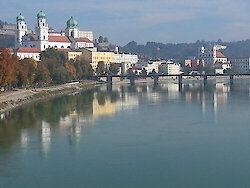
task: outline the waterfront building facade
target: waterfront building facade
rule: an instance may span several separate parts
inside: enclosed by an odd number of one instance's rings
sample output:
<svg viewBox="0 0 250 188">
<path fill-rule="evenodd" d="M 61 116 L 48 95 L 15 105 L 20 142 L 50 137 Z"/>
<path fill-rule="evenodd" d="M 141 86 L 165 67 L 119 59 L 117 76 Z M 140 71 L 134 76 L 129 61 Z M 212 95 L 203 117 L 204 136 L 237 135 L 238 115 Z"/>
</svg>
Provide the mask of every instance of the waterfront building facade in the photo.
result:
<svg viewBox="0 0 250 188">
<path fill-rule="evenodd" d="M 205 48 L 203 45 L 200 49 L 199 47 L 198 56 L 198 58 L 203 60 L 204 61 L 204 65 L 211 64 L 213 65 L 214 64 L 217 62 L 226 63 L 228 62 L 228 58 L 219 51 L 220 50 L 226 49 L 226 46 L 216 45 L 208 48 Z"/>
<path fill-rule="evenodd" d="M 231 61 L 233 71 L 240 73 L 249 73 L 250 71 L 250 58 L 245 58 L 243 59 L 230 59 L 230 63 Z"/>
<path fill-rule="evenodd" d="M 95 71 L 99 62 L 104 62 L 104 63 L 107 69 L 108 68 L 109 68 L 111 63 L 114 63 L 114 53 L 112 52 L 99 52 L 87 49 L 83 49 L 82 51 L 82 55 L 83 59 L 87 62 L 90 62 L 93 69 Z"/>
<path fill-rule="evenodd" d="M 172 61 L 168 61 L 168 62 L 160 64 L 159 67 L 159 73 L 163 74 L 172 75 L 178 75 L 182 73 L 181 70 L 181 65 L 179 63 L 175 63 Z"/>
</svg>

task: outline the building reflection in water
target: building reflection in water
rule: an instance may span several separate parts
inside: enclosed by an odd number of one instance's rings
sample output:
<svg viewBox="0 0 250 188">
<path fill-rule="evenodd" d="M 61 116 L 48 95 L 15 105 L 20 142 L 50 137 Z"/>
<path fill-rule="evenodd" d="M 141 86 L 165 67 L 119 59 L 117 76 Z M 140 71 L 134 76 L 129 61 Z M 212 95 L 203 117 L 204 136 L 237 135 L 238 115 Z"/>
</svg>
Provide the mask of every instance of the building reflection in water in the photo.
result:
<svg viewBox="0 0 250 188">
<path fill-rule="evenodd" d="M 100 117 L 109 116 L 113 116 L 115 113 L 138 108 L 141 102 L 145 101 L 159 104 L 166 103 L 179 100 L 184 101 L 183 105 L 187 104 L 198 105 L 202 113 L 203 117 L 215 116 L 215 121 L 217 116 L 219 116 L 220 112 L 230 99 L 232 95 L 238 95 L 249 98 L 250 87 L 245 87 L 231 86 L 227 84 L 220 83 L 212 84 L 207 84 L 205 88 L 203 84 L 183 84 L 183 88 L 180 92 L 179 89 L 178 84 L 168 84 L 159 84 L 157 87 L 150 84 L 139 85 L 134 87 L 121 85 L 113 85 L 111 91 L 107 91 L 107 87 L 101 87 L 89 92 L 76 96 L 65 96 L 65 98 L 60 98 L 56 100 L 57 103 L 53 103 L 53 99 L 50 103 L 42 103 L 39 105 L 47 110 L 41 115 L 40 111 L 34 106 L 30 106 L 32 110 L 24 109 L 28 112 L 34 110 L 34 114 L 37 114 L 38 118 L 31 122 L 30 119 L 25 118 L 22 111 L 21 116 L 26 125 L 31 125 L 34 127 L 40 124 L 41 149 L 41 153 L 46 156 L 47 156 L 51 149 L 51 125 L 56 130 L 62 131 L 66 132 L 69 145 L 73 147 L 81 145 L 80 144 L 82 133 L 85 128 L 89 126 Z M 26 151 L 31 143 L 29 139 L 29 129 L 26 127 L 21 130 L 19 126 L 11 130 L 19 132 L 20 146 L 23 151 Z M 4 115 L 2 120 L 2 124 L 7 123 L 11 118 L 16 117 L 16 113 Z M 53 111 L 59 102 L 61 106 L 59 111 L 54 116 Z M 9 126 L 3 126 L 0 130 L 0 135 L 7 132 L 4 130 L 12 127 Z M 14 121 L 13 126 L 19 124 Z M 43 121 L 49 119 L 53 121 Z M 61 100 L 66 103 L 60 103 Z M 45 113 L 47 111 L 52 113 Z"/>
<path fill-rule="evenodd" d="M 47 122 L 43 121 L 42 120 L 41 131 L 41 151 L 43 155 L 43 156 L 47 157 L 48 154 L 50 149 L 51 139 L 51 130 L 50 126 Z"/>
<path fill-rule="evenodd" d="M 24 151 L 26 151 L 28 147 L 29 138 L 28 134 L 28 130 L 27 129 L 23 129 L 21 130 L 20 139 L 21 149 Z"/>
</svg>

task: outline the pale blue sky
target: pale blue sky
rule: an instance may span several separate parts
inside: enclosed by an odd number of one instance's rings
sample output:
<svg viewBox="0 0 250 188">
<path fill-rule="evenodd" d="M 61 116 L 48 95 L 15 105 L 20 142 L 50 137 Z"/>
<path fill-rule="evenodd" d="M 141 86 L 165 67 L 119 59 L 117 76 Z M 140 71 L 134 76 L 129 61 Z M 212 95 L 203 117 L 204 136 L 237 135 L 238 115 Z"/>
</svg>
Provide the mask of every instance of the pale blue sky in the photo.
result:
<svg viewBox="0 0 250 188">
<path fill-rule="evenodd" d="M 25 17 L 29 28 L 34 29 L 37 14 L 41 9 L 46 13 L 48 25 L 58 30 L 65 28 L 67 20 L 72 16 L 78 21 L 80 30 L 93 30 L 96 38 L 101 34 L 108 37 L 112 43 L 122 45 L 134 40 L 142 44 L 148 41 L 153 41 L 167 43 L 194 42 L 197 40 L 216 40 L 220 38 L 226 41 L 230 41 L 241 40 L 250 38 L 250 0 L 155 0 L 68 0 L 21 0 L 23 1 L 13 0 L 0 1 L 1 10 L 0 15 L 0 19 L 14 24 L 16 16 L 21 12 Z"/>
</svg>

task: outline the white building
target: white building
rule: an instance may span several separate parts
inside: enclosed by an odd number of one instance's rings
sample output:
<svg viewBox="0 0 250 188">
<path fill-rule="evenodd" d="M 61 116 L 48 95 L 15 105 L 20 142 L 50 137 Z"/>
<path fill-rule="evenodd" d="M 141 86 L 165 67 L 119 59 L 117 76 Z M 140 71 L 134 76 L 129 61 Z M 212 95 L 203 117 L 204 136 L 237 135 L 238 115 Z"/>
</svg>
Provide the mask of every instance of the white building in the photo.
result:
<svg viewBox="0 0 250 188">
<path fill-rule="evenodd" d="M 121 65 L 121 72 L 120 70 L 121 74 L 127 74 L 129 69 L 132 69 L 134 66 L 135 65 L 129 62 L 122 62 Z"/>
<path fill-rule="evenodd" d="M 215 64 L 216 62 L 227 63 L 228 59 L 220 52 L 217 50 L 221 50 L 226 49 L 226 46 L 216 45 L 214 46 L 209 48 L 205 48 L 203 45 L 200 49 L 199 47 L 198 56 L 198 58 L 202 59 L 203 61 L 204 59 L 204 65 L 209 64 Z"/>
<path fill-rule="evenodd" d="M 148 72 L 146 73 L 153 73 L 151 72 L 159 73 L 159 65 L 166 62 L 165 60 L 161 60 L 157 61 L 152 61 L 146 62 L 142 62 L 137 66 L 140 67 L 141 65 L 142 69 L 144 69 Z"/>
<path fill-rule="evenodd" d="M 28 58 L 32 58 L 37 61 L 41 60 L 40 59 L 40 53 L 41 51 L 37 48 L 31 48 L 19 47 L 21 48 L 17 48 L 14 52 L 14 54 L 20 58 L 21 59 Z"/>
<path fill-rule="evenodd" d="M 232 67 L 231 63 L 227 62 L 229 63 L 216 63 L 215 66 L 215 73 L 218 74 L 224 74 L 226 70 L 232 69 L 230 68 Z"/>
<path fill-rule="evenodd" d="M 178 75 L 182 73 L 181 70 L 181 65 L 179 63 L 175 63 L 172 61 L 168 61 L 168 62 L 160 64 L 159 67 L 159 73 L 161 73 L 169 75 Z"/>
<path fill-rule="evenodd" d="M 119 53 L 115 53 L 114 56 L 114 63 L 125 63 L 123 62 L 127 63 L 136 64 L 138 61 L 138 55 L 130 54 Z"/>
<path fill-rule="evenodd" d="M 45 13 L 41 11 L 37 15 L 37 24 L 35 30 L 35 34 L 28 33 L 27 25 L 24 18 L 21 14 L 17 17 L 17 27 L 15 39 L 15 46 L 16 48 L 20 47 L 24 47 L 37 48 L 42 51 L 46 50 L 48 48 L 54 48 L 63 49 L 67 48 L 69 49 L 90 48 L 94 48 L 93 39 L 93 32 L 89 31 L 80 31 L 78 28 L 78 23 L 72 16 L 67 22 L 67 28 L 60 32 L 56 32 L 52 29 L 49 29 L 46 18 Z"/>
<path fill-rule="evenodd" d="M 138 62 L 138 55 L 131 54 L 119 53 L 119 49 L 120 48 L 116 47 L 113 60 L 114 63 L 117 63 L 121 65 L 120 74 L 126 74 L 128 70 L 134 67 Z"/>
<path fill-rule="evenodd" d="M 242 73 L 249 73 L 250 71 L 250 58 L 247 58 L 243 59 L 230 59 L 230 61 L 232 65 L 232 69 L 237 72 Z"/>
</svg>

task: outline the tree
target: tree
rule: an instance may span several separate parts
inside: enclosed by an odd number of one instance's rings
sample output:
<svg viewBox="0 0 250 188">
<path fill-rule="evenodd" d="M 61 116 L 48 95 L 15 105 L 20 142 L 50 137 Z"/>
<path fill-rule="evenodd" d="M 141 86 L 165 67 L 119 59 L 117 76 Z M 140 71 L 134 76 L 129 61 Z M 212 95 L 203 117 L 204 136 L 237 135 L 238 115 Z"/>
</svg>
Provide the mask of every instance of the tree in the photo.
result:
<svg viewBox="0 0 250 188">
<path fill-rule="evenodd" d="M 72 77 L 71 78 L 71 74 L 67 71 L 65 67 L 61 66 L 57 68 L 56 67 L 55 73 L 54 73 L 52 78 L 53 80 L 54 81 L 59 84 L 65 83 L 70 81 Z"/>
<path fill-rule="evenodd" d="M 107 37 L 104 37 L 103 41 L 104 43 L 108 43 L 109 41 Z"/>
<path fill-rule="evenodd" d="M 84 59 L 80 57 L 81 58 L 76 59 L 74 63 L 74 65 L 76 69 L 76 78 L 79 79 L 83 79 L 85 77 L 90 77 L 94 75 L 94 72 L 90 63 L 90 62 L 85 61 Z"/>
<path fill-rule="evenodd" d="M 104 38 L 102 37 L 104 36 L 99 36 L 98 41 L 98 43 L 103 43 Z"/>
<path fill-rule="evenodd" d="M 45 64 L 44 64 L 40 62 L 38 62 L 37 66 L 37 70 L 35 79 L 35 83 L 42 84 L 50 83 L 51 81 L 50 73 L 49 72 Z"/>
<path fill-rule="evenodd" d="M 116 63 L 111 63 L 110 65 L 109 72 L 113 75 L 119 74 L 118 73 L 120 70 L 120 64 Z"/>
<path fill-rule="evenodd" d="M 102 61 L 98 62 L 98 63 L 96 71 L 97 76 L 98 75 L 106 73 L 106 66 L 104 62 L 105 61 Z"/>
<path fill-rule="evenodd" d="M 21 60 L 18 62 L 18 85 L 21 86 L 29 86 L 33 84 L 36 76 L 37 63 L 34 59 L 30 58 L 26 58 Z"/>
<path fill-rule="evenodd" d="M 18 64 L 18 59 L 16 56 L 12 56 L 6 48 L 1 48 L 0 51 L 0 85 L 1 87 L 5 87 L 7 90 L 7 87 L 11 87 L 17 83 L 17 76 L 16 72 Z"/>
<path fill-rule="evenodd" d="M 132 68 L 130 68 L 127 70 L 127 74 L 130 75 L 134 75 L 134 73 Z"/>
</svg>

